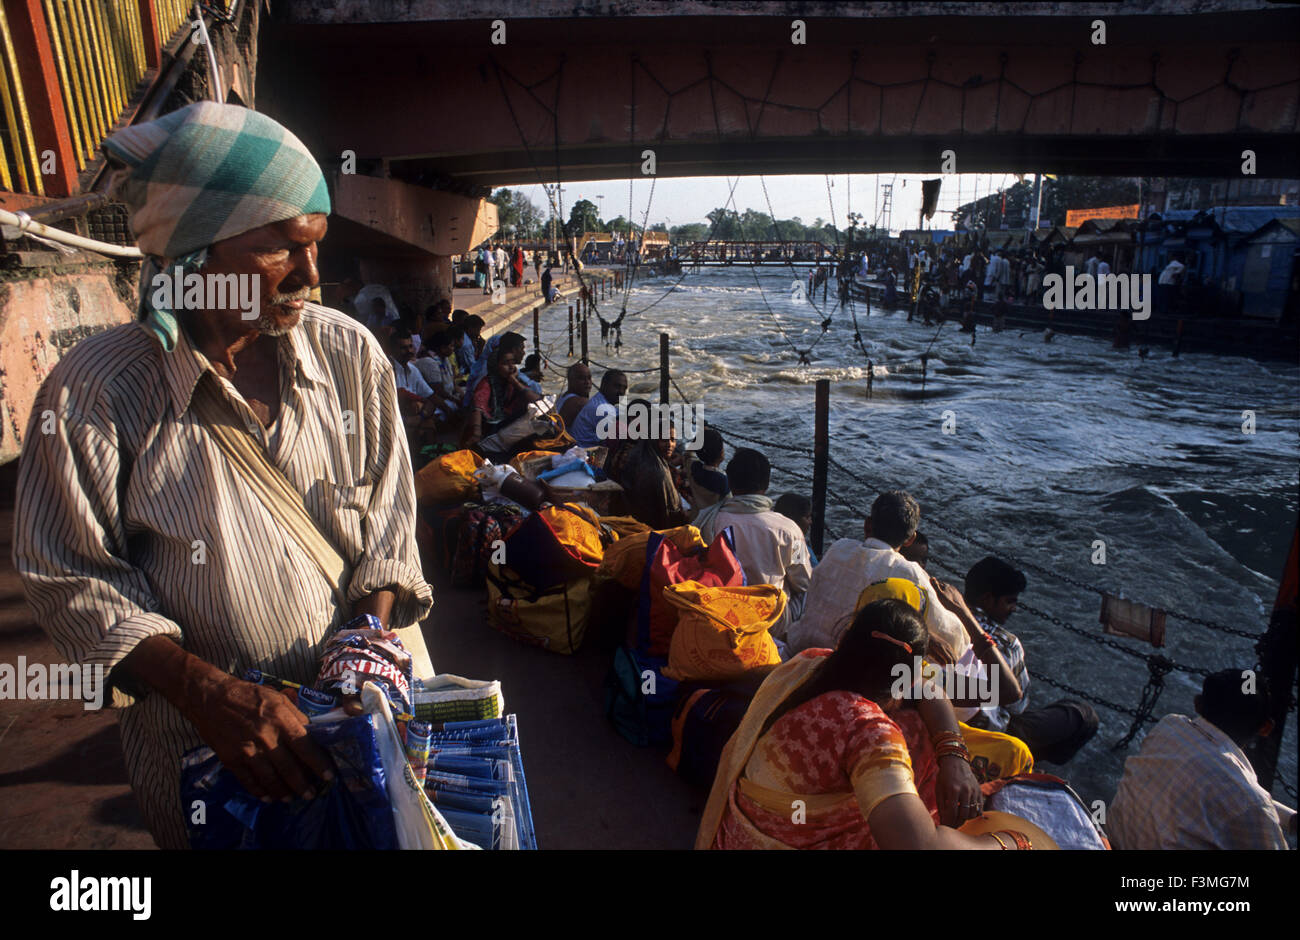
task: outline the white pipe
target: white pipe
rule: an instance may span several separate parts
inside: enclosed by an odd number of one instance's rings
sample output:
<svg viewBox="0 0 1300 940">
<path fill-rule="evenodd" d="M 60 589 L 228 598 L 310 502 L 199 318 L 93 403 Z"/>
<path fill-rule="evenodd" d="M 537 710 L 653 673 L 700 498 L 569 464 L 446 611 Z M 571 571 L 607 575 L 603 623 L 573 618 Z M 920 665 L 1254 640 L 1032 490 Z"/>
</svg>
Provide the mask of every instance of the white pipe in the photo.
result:
<svg viewBox="0 0 1300 940">
<path fill-rule="evenodd" d="M 201 41 L 205 48 L 210 68 L 210 91 L 215 101 L 222 103 L 224 99 L 224 88 L 218 64 L 216 60 L 215 51 L 212 47 L 206 25 L 202 15 L 200 4 L 196 0 L 194 7 L 194 16 L 199 29 Z"/>
<path fill-rule="evenodd" d="M 87 238 L 36 222 L 25 212 L 13 213 L 0 208 L 0 224 L 16 227 L 22 235 L 32 234 L 73 247 L 91 251 L 110 256 L 132 259 L 142 259 L 144 256 L 138 248 L 119 246 Z"/>
</svg>

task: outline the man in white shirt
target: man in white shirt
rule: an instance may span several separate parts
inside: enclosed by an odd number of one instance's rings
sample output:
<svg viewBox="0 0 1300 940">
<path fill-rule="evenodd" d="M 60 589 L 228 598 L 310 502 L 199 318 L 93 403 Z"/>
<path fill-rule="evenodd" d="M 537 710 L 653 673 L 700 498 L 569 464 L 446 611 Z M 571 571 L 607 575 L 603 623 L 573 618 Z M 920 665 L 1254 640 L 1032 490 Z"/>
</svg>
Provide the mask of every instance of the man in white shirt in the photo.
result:
<svg viewBox="0 0 1300 940">
<path fill-rule="evenodd" d="M 960 619 L 943 606 L 925 569 L 903 557 L 897 550 L 913 541 L 920 518 L 920 509 L 915 500 L 904 491 L 889 491 L 878 496 L 872 507 L 869 537 L 862 542 L 851 539 L 840 539 L 830 547 L 813 572 L 802 617 L 789 630 L 789 643 L 793 653 L 810 648 L 835 648 L 851 622 L 859 595 L 870 584 L 892 577 L 903 578 L 917 585 L 924 599 L 923 616 L 931 634 L 949 647 L 955 660 L 959 661 L 970 651 L 971 641 Z"/>
<path fill-rule="evenodd" d="M 1008 295 L 1010 291 L 1012 276 L 1011 263 L 1004 252 L 999 252 L 998 257 L 999 265 L 997 279 L 999 297 L 1004 297 Z"/>
<path fill-rule="evenodd" d="M 1098 268 L 1099 260 L 1095 253 L 1089 257 L 1085 263 L 1085 273 L 1091 278 L 1095 278 L 1098 272 Z"/>
<path fill-rule="evenodd" d="M 439 331 L 431 336 L 429 343 L 429 350 L 432 354 L 415 358 L 412 364 L 431 390 L 438 403 L 438 416 L 441 418 L 451 414 L 459 407 L 459 397 L 455 382 L 455 370 L 452 360 L 454 353 L 454 343 L 448 331 Z M 417 393 L 415 389 L 409 389 Z"/>
<path fill-rule="evenodd" d="M 1243 749 L 1253 736 L 1272 733 L 1267 682 L 1262 678 L 1236 668 L 1206 676 L 1201 694 L 1194 699 L 1197 717 L 1168 714 L 1148 733 L 1138 754 L 1128 758 L 1116 796 L 1109 809 L 1108 828 L 1116 848 L 1128 850 L 1153 849 L 1287 849 L 1284 829 L 1295 833 L 1295 810 L 1276 802 L 1260 785 Z"/>
<path fill-rule="evenodd" d="M 1175 255 L 1168 263 L 1159 276 L 1158 284 L 1166 286 L 1174 286 L 1180 283 L 1182 275 L 1185 270 L 1185 266 Z"/>
<path fill-rule="evenodd" d="M 1157 315 L 1167 313 L 1172 305 L 1173 295 L 1176 289 L 1177 285 L 1181 283 L 1185 268 L 1178 255 L 1173 255 L 1158 277 L 1156 293 L 1156 308 Z"/>
<path fill-rule="evenodd" d="M 725 469 L 732 495 L 701 511 L 695 522 L 705 540 L 711 542 L 717 534 L 730 527 L 733 533 L 735 554 L 743 567 L 748 585 L 770 584 L 782 589 L 787 594 L 787 613 L 772 632 L 779 637 L 802 609 L 805 595 L 811 581 L 812 568 L 802 529 L 792 520 L 772 510 L 773 501 L 765 495 L 770 483 L 770 463 L 763 453 L 750 448 L 739 448 Z"/>
<path fill-rule="evenodd" d="M 509 261 L 507 254 L 503 248 L 498 244 L 495 250 L 494 256 L 495 276 L 507 284 L 509 283 L 508 269 Z"/>
<path fill-rule="evenodd" d="M 997 252 L 990 258 L 985 270 L 984 289 L 985 299 L 991 301 L 996 300 L 1000 281 L 1002 259 L 1001 252 Z"/>
<path fill-rule="evenodd" d="M 616 369 L 610 369 L 602 376 L 599 391 L 587 401 L 568 430 L 579 446 L 591 448 L 604 444 L 605 440 L 599 432 L 603 421 L 608 425 L 608 420 L 616 414 L 619 401 L 627 395 L 628 381 L 625 373 Z"/>
<path fill-rule="evenodd" d="M 393 366 L 396 385 L 399 391 L 407 392 L 423 401 L 433 396 L 434 392 L 413 362 L 414 356 L 414 346 L 409 332 L 400 329 L 393 332 L 389 339 L 389 357 Z"/>
</svg>

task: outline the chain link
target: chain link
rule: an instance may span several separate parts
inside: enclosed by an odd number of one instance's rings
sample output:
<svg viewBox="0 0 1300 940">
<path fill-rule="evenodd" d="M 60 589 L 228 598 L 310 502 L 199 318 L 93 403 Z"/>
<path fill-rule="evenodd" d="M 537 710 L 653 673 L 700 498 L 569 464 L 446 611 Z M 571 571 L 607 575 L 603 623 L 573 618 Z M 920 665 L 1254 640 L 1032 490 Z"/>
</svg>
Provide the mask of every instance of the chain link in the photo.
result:
<svg viewBox="0 0 1300 940">
<path fill-rule="evenodd" d="M 764 446 L 810 457 L 814 457 L 814 451 L 810 448 L 799 447 L 795 445 L 781 444 L 768 440 L 751 437 L 732 431 L 725 430 L 718 424 L 710 425 L 726 437 L 731 437 L 749 443 L 760 444 Z"/>
<path fill-rule="evenodd" d="M 1073 687 L 1061 681 L 1052 678 L 1035 670 L 1030 669 L 1029 674 L 1034 679 L 1063 690 L 1069 694 L 1116 712 L 1126 714 L 1136 719 L 1140 717 L 1137 709 L 1114 703 L 1095 695 Z M 1151 722 L 1155 720 L 1148 716 L 1144 721 Z"/>
<path fill-rule="evenodd" d="M 1172 662 L 1166 658 L 1157 654 L 1147 656 L 1149 675 L 1148 680 L 1142 691 L 1136 715 L 1126 735 L 1112 747 L 1113 751 L 1127 748 L 1145 721 L 1151 720 L 1151 715 L 1164 689 L 1164 678 L 1173 668 Z"/>
</svg>

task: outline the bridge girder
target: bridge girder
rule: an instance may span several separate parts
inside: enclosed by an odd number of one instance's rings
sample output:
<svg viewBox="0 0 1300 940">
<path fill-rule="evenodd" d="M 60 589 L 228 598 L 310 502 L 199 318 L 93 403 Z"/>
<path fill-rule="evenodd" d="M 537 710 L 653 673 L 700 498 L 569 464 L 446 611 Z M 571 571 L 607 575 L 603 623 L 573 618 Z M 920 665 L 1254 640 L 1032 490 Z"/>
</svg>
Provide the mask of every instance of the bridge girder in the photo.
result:
<svg viewBox="0 0 1300 940">
<path fill-rule="evenodd" d="M 1296 10 L 1270 10 L 1223 14 L 1115 18 L 1104 46 L 1090 44 L 1090 16 L 1026 16 L 997 20 L 939 15 L 890 20 L 854 18 L 808 20 L 808 45 L 791 45 L 789 18 L 712 16 L 561 20 L 510 20 L 505 45 L 492 45 L 490 20 L 341 26 L 268 23 L 263 32 L 259 97 L 263 107 L 294 129 L 327 162 L 344 151 L 389 161 L 395 175 L 410 179 L 421 173 L 479 185 L 509 185 L 539 181 L 618 178 L 640 175 L 643 150 L 653 149 L 658 176 L 817 172 L 939 172 L 943 150 L 955 151 L 957 172 L 1027 170 L 1068 173 L 1237 176 L 1243 150 L 1255 150 L 1260 176 L 1295 176 L 1300 133 L 1300 16 Z"/>
</svg>

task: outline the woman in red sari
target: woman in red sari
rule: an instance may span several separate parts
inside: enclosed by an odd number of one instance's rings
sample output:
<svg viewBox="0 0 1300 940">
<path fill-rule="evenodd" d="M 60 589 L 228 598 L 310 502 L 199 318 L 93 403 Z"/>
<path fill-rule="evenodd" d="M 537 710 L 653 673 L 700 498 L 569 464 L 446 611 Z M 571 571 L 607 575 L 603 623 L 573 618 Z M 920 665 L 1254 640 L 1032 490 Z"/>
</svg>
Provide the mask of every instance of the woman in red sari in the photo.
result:
<svg viewBox="0 0 1300 940">
<path fill-rule="evenodd" d="M 524 265 L 525 261 L 524 252 L 521 246 L 516 245 L 513 252 L 512 265 L 513 276 L 512 281 L 513 286 L 520 286 L 523 282 Z"/>
<path fill-rule="evenodd" d="M 1033 847 L 1024 832 L 1005 830 L 974 837 L 941 824 L 936 801 L 936 751 L 912 699 L 896 698 L 894 692 L 915 687 L 904 681 L 927 646 L 927 629 L 916 611 L 904 601 L 889 598 L 865 605 L 835 651 L 808 649 L 769 675 L 724 751 L 695 848 L 744 849 L 787 848 L 858 849 L 989 849 Z M 957 740 L 940 733 L 936 749 L 946 757 L 965 749 Z"/>
</svg>

